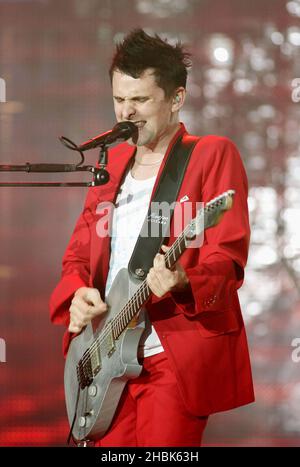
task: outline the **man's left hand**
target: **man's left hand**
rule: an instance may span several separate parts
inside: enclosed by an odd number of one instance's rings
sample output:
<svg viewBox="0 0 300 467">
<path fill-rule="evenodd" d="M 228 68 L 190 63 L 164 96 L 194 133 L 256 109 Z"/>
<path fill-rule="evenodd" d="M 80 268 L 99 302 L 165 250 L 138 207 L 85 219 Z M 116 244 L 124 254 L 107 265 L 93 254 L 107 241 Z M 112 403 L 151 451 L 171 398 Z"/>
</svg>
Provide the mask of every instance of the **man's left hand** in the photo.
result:
<svg viewBox="0 0 300 467">
<path fill-rule="evenodd" d="M 162 254 L 157 254 L 154 259 L 153 267 L 149 271 L 147 278 L 147 282 L 152 292 L 158 297 L 162 297 L 166 293 L 170 291 L 183 291 L 189 285 L 189 280 L 184 270 L 180 264 L 176 263 L 172 270 L 171 270 L 166 267 L 164 255 Z M 161 247 L 164 252 L 167 252 L 170 247 L 164 245 Z"/>
</svg>

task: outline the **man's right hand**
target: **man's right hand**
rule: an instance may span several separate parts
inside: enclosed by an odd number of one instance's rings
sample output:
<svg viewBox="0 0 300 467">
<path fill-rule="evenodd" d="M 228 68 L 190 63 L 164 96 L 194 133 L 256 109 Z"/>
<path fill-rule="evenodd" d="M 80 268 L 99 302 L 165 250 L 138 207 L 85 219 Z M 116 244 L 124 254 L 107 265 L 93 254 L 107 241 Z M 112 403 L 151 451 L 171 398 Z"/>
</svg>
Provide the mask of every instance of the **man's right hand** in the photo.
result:
<svg viewBox="0 0 300 467">
<path fill-rule="evenodd" d="M 74 333 L 79 333 L 93 318 L 102 314 L 107 311 L 107 305 L 101 298 L 99 291 L 95 288 L 81 287 L 76 291 L 72 300 L 71 305 L 69 309 L 70 313 L 70 323 L 68 328 L 69 332 Z"/>
</svg>

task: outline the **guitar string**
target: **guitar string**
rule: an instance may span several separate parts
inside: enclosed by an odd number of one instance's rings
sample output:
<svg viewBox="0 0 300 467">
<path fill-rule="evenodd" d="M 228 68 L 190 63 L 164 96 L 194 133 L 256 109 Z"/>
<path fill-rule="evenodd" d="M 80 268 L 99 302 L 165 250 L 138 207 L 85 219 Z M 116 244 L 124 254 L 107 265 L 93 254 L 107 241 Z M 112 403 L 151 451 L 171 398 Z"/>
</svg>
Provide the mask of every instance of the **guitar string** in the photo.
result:
<svg viewBox="0 0 300 467">
<path fill-rule="evenodd" d="M 141 298 L 142 296 L 140 291 L 145 292 L 149 291 L 149 287 L 145 280 L 138 289 L 125 306 L 120 312 L 113 322 L 108 326 L 106 330 L 104 329 L 102 334 L 99 335 L 94 342 L 86 352 L 87 354 L 80 360 L 84 367 L 88 361 L 89 363 L 91 359 L 98 350 L 110 333 L 118 326 L 124 324 L 119 322 L 126 317 L 126 312 L 132 310 L 135 300 L 135 296 Z M 168 261 L 176 248 L 179 246 L 180 241 L 185 240 L 185 231 L 190 229 L 190 224 L 184 230 L 181 235 L 177 238 L 171 247 L 166 254 L 166 261 Z M 202 212 L 209 211 L 213 207 L 214 209 L 217 204 L 220 204 L 220 199 L 215 199 L 217 200 L 213 200 L 202 209 Z M 133 316 L 138 313 L 142 305 L 139 305 L 139 309 L 135 312 Z M 124 328 L 122 332 L 127 328 L 123 326 Z M 146 284 L 146 290 L 145 289 Z"/>
<path fill-rule="evenodd" d="M 149 287 L 145 280 L 139 288 L 123 308 L 120 312 L 110 324 L 109 326 L 105 327 L 103 331 L 95 340 L 91 346 L 87 349 L 85 353 L 79 362 L 84 366 L 85 366 L 88 361 L 90 361 L 93 356 L 99 349 L 101 345 L 113 330 L 118 326 L 124 324 L 120 321 L 126 317 L 126 311 L 132 311 L 132 307 L 134 312 L 134 313 L 131 319 L 137 314 L 140 309 L 142 305 L 138 304 L 139 308 L 136 312 L 133 307 L 136 301 L 135 296 L 143 299 L 141 292 L 149 292 Z M 179 245 L 181 240 L 185 240 L 186 230 L 190 230 L 190 223 L 183 231 L 181 235 L 177 238 L 171 247 L 166 253 L 165 257 L 167 262 L 171 256 Z M 203 208 L 201 209 L 200 214 L 207 212 L 213 208 L 214 209 L 217 205 L 222 203 L 222 199 L 224 199 L 224 194 L 210 202 Z M 127 328 L 123 326 L 124 328 L 122 332 Z M 191 223 L 195 221 L 194 218 Z"/>
</svg>

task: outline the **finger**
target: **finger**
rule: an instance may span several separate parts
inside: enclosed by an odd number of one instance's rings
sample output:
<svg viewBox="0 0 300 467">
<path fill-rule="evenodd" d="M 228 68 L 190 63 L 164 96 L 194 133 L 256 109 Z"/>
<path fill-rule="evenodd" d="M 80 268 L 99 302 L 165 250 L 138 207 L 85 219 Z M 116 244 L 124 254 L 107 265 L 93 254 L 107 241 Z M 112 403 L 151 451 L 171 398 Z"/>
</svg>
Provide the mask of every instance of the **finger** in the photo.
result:
<svg viewBox="0 0 300 467">
<path fill-rule="evenodd" d="M 157 254 L 156 254 L 154 258 L 154 260 L 153 265 L 155 269 L 166 269 L 165 261 L 164 256 L 165 255 Z"/>
<path fill-rule="evenodd" d="M 107 304 L 103 302 L 99 305 L 95 307 L 93 306 L 90 307 L 90 315 L 92 319 L 94 317 L 100 315 L 104 313 L 108 310 L 108 308 Z"/>
<path fill-rule="evenodd" d="M 98 292 L 98 296 L 96 293 L 94 297 L 93 294 L 93 292 L 91 292 L 92 298 L 91 296 L 91 300 L 88 300 L 88 303 L 91 303 L 90 310 L 93 316 L 100 314 L 106 311 L 107 311 L 108 308 L 106 303 L 102 300 L 99 291 L 96 289 L 92 289 L 97 291 Z"/>
<path fill-rule="evenodd" d="M 76 307 L 84 313 L 88 313 L 91 307 L 91 305 L 86 302 L 82 297 L 78 296 L 74 296 L 71 303 L 74 307 Z"/>
<path fill-rule="evenodd" d="M 170 246 L 162 245 L 162 247 L 161 247 L 165 254 L 167 252 L 172 248 Z M 173 263 L 173 266 L 170 267 L 170 269 L 172 272 L 175 268 L 176 270 L 177 265 L 177 261 L 174 265 Z M 165 264 L 166 262 L 166 257 L 165 259 Z"/>
<path fill-rule="evenodd" d="M 81 287 L 75 291 L 74 296 L 81 296 L 81 297 L 85 295 L 87 293 L 88 287 Z"/>
<path fill-rule="evenodd" d="M 70 321 L 68 329 L 70 332 L 74 332 L 75 333 L 80 332 L 85 325 L 84 321 L 82 317 L 80 317 L 80 313 L 79 310 L 75 310 L 75 307 L 70 307 Z"/>
<path fill-rule="evenodd" d="M 159 268 L 153 268 L 157 278 L 159 282 L 166 291 L 171 287 L 173 286 L 176 281 L 176 276 L 172 271 L 165 267 L 163 268 L 157 267 Z"/>
<path fill-rule="evenodd" d="M 86 302 L 89 306 L 89 311 L 92 317 L 96 316 L 106 311 L 107 311 L 107 305 L 101 298 L 101 296 L 99 290 L 95 288 L 88 288 L 84 296 L 82 297 Z"/>
<path fill-rule="evenodd" d="M 101 302 L 99 305 L 95 306 L 90 303 L 92 302 L 87 302 L 81 297 L 78 296 L 73 298 L 72 303 L 72 304 L 80 310 L 84 316 L 88 316 L 90 319 L 95 316 L 104 312 L 107 310 L 107 305 L 105 302 Z"/>
<path fill-rule="evenodd" d="M 88 305 L 92 305 L 97 306 L 102 303 L 104 303 L 101 297 L 99 290 L 95 288 L 83 287 L 81 288 L 80 288 L 76 291 L 74 296 L 78 296 L 82 298 Z"/>
<path fill-rule="evenodd" d="M 149 280 L 148 283 L 148 285 L 151 291 L 154 295 L 158 297 L 162 297 L 164 295 L 164 291 L 162 291 L 159 285 L 153 281 Z"/>
<path fill-rule="evenodd" d="M 83 298 L 88 302 L 96 307 L 103 303 L 103 301 L 101 298 L 99 290 L 94 288 L 89 288 Z"/>
<path fill-rule="evenodd" d="M 77 325 L 71 321 L 68 328 L 68 331 L 72 333 L 79 333 L 82 329 L 82 327 L 78 325 Z"/>
<path fill-rule="evenodd" d="M 151 290 L 156 296 L 161 297 L 163 294 L 164 296 L 165 291 L 161 284 L 161 283 L 156 274 L 153 268 L 151 268 L 147 276 L 147 282 Z"/>
<path fill-rule="evenodd" d="M 85 313 L 76 306 L 75 305 L 71 305 L 69 310 L 70 312 L 70 320 L 78 325 L 84 326 L 85 325 L 91 320 L 91 316 L 86 313 Z"/>
<path fill-rule="evenodd" d="M 76 317 L 76 318 L 80 319 L 83 315 L 82 311 L 74 304 L 72 303 L 69 309 L 69 311 L 72 317 Z"/>
<path fill-rule="evenodd" d="M 72 320 L 77 324 L 81 326 L 85 326 L 94 318 L 102 314 L 106 311 L 107 311 L 107 305 L 105 304 L 100 305 L 97 307 L 92 306 L 88 306 L 88 309 L 86 310 L 85 311 L 73 304 L 70 308 L 71 320 Z"/>
</svg>

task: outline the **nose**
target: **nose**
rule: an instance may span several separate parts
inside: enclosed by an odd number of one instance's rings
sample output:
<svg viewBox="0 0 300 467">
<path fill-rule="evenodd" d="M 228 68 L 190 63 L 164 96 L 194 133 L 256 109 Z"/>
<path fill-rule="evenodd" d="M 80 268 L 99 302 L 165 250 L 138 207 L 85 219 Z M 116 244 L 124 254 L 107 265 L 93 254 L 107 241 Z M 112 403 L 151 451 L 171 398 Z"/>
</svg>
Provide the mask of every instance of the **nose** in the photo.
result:
<svg viewBox="0 0 300 467">
<path fill-rule="evenodd" d="M 123 102 L 122 111 L 122 119 L 125 120 L 129 120 L 135 116 L 136 111 L 135 107 L 133 103 L 129 101 L 125 101 Z"/>
</svg>

